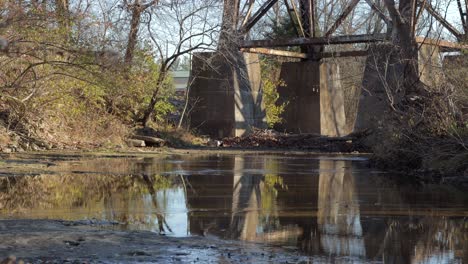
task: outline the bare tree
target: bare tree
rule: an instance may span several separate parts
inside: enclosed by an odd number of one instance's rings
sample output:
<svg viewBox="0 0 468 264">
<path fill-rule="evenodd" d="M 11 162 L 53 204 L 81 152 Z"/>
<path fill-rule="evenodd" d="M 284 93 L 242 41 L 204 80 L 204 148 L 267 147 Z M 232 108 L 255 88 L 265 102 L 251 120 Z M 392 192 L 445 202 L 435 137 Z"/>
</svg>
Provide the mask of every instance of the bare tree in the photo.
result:
<svg viewBox="0 0 468 264">
<path fill-rule="evenodd" d="M 153 0 L 145 3 L 140 0 L 134 0 L 131 4 L 126 0 L 124 0 L 124 4 L 131 13 L 131 17 L 130 28 L 128 38 L 127 46 L 124 59 L 125 64 L 129 67 L 131 66 L 133 60 L 135 48 L 137 44 L 138 36 L 138 32 L 139 30 L 142 13 L 149 8 L 159 3 L 159 0 Z"/>
<path fill-rule="evenodd" d="M 147 33 L 155 49 L 160 63 L 158 79 L 154 85 L 154 89 L 149 103 L 144 113 L 142 120 L 142 124 L 146 126 L 150 120 L 154 111 L 165 82 L 170 70 L 178 58 L 193 52 L 212 49 L 215 43 L 215 37 L 219 30 L 219 21 L 211 16 L 216 17 L 216 11 L 219 7 L 218 2 L 214 0 L 200 1 L 180 1 L 174 0 L 161 3 L 159 7 L 147 12 L 148 19 L 147 26 Z"/>
</svg>

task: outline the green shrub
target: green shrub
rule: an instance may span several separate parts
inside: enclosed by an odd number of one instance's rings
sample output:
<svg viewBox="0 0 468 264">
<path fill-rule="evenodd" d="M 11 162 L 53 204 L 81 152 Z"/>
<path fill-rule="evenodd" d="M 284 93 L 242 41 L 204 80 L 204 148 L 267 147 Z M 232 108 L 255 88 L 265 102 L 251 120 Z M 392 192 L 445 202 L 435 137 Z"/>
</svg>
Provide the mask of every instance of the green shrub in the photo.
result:
<svg viewBox="0 0 468 264">
<path fill-rule="evenodd" d="M 281 115 L 283 113 L 287 103 L 283 103 L 278 105 L 277 102 L 279 98 L 279 94 L 277 90 L 278 86 L 285 86 L 285 84 L 282 80 L 277 81 L 269 79 L 263 79 L 263 99 L 265 103 L 266 115 L 268 127 L 272 128 L 276 124 L 283 122 Z"/>
</svg>

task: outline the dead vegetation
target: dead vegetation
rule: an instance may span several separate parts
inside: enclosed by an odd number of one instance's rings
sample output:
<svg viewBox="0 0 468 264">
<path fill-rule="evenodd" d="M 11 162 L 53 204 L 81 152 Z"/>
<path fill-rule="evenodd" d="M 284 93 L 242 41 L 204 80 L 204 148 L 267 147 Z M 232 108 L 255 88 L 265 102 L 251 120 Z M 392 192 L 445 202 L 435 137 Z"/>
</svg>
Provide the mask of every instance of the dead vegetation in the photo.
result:
<svg viewBox="0 0 468 264">
<path fill-rule="evenodd" d="M 264 130 L 257 129 L 248 136 L 227 138 L 222 140 L 222 145 L 225 147 L 240 148 L 268 148 L 294 150 L 303 150 L 323 152 L 334 152 L 349 153 L 365 151 L 365 150 L 358 142 L 359 136 L 339 137 L 328 137 L 315 134 L 296 134 L 280 133 L 273 130 Z"/>
<path fill-rule="evenodd" d="M 387 90 L 391 98 L 401 97 L 397 103 L 392 104 L 380 125 L 373 128 L 374 132 L 367 140 L 367 144 L 373 151 L 376 164 L 392 169 L 431 172 L 442 175 L 468 176 L 468 121 L 462 111 L 468 102 L 463 97 L 467 90 L 460 78 L 465 78 L 468 68 L 464 68 L 458 63 L 457 72 L 464 72 L 465 74 L 453 74 L 454 65 L 449 64 L 454 62 L 448 61 L 443 73 L 439 77 L 439 82 L 428 85 L 418 81 L 418 87 L 413 88 L 413 92 L 405 96 L 397 95 L 394 89 Z"/>
</svg>

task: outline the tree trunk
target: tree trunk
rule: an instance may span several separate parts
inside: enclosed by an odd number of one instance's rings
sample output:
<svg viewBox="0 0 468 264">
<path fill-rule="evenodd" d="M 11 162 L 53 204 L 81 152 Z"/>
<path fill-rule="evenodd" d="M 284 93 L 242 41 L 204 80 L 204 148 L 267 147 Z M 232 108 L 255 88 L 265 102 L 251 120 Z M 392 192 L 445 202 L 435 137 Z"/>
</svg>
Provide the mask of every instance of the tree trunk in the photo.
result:
<svg viewBox="0 0 468 264">
<path fill-rule="evenodd" d="M 141 18 L 142 8 L 140 2 L 140 0 L 135 0 L 135 1 L 132 7 L 132 15 L 130 29 L 125 56 L 124 61 L 127 68 L 128 69 L 130 68 L 133 61 L 134 53 L 135 48 L 137 43 L 137 39 L 139 28 Z"/>
<path fill-rule="evenodd" d="M 418 50 L 414 35 L 412 31 L 412 23 L 413 19 L 412 14 L 412 2 L 415 0 L 400 0 L 399 5 L 397 10 L 394 0 L 385 0 L 385 3 L 389 12 L 393 23 L 392 34 L 392 41 L 399 52 L 399 63 L 402 68 L 403 66 L 403 87 L 408 93 L 417 84 L 419 79 L 418 62 Z"/>
<path fill-rule="evenodd" d="M 142 126 L 146 127 L 151 119 L 154 111 L 155 110 L 155 106 L 158 100 L 159 91 L 165 80 L 166 79 L 167 71 L 166 65 L 161 65 L 161 69 L 158 78 L 156 82 L 156 87 L 154 91 L 149 104 L 144 114 L 142 121 Z"/>
<path fill-rule="evenodd" d="M 237 28 L 239 16 L 238 12 L 239 8 L 240 2 L 239 0 L 224 0 L 223 14 L 223 18 L 220 36 L 219 41 L 218 49 L 221 50 L 232 51 L 233 45 L 235 46 L 238 40 L 237 37 Z"/>
</svg>

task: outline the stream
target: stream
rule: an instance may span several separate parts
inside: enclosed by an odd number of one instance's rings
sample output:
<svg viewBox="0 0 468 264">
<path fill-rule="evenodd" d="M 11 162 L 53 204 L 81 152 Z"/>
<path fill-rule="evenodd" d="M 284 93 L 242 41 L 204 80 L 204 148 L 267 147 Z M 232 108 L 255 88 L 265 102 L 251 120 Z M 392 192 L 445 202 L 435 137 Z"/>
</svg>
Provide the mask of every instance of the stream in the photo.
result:
<svg viewBox="0 0 468 264">
<path fill-rule="evenodd" d="M 371 169 L 365 157 L 334 155 L 246 153 L 241 154 L 195 152 L 188 154 L 137 154 L 119 155 L 21 154 L 5 156 L 0 160 L 0 220 L 0 233 L 2 221 L 19 220 L 23 221 L 58 220 L 91 225 L 106 232 L 151 232 L 159 237 L 181 241 L 195 237 L 207 238 L 216 241 L 231 241 L 245 245 L 257 245 L 278 248 L 300 257 L 297 262 L 318 263 L 468 263 L 468 193 L 458 189 L 454 186 L 425 184 L 412 180 L 407 176 Z M 0 243 L 0 254 L 20 254 L 19 249 L 3 239 Z"/>
</svg>

